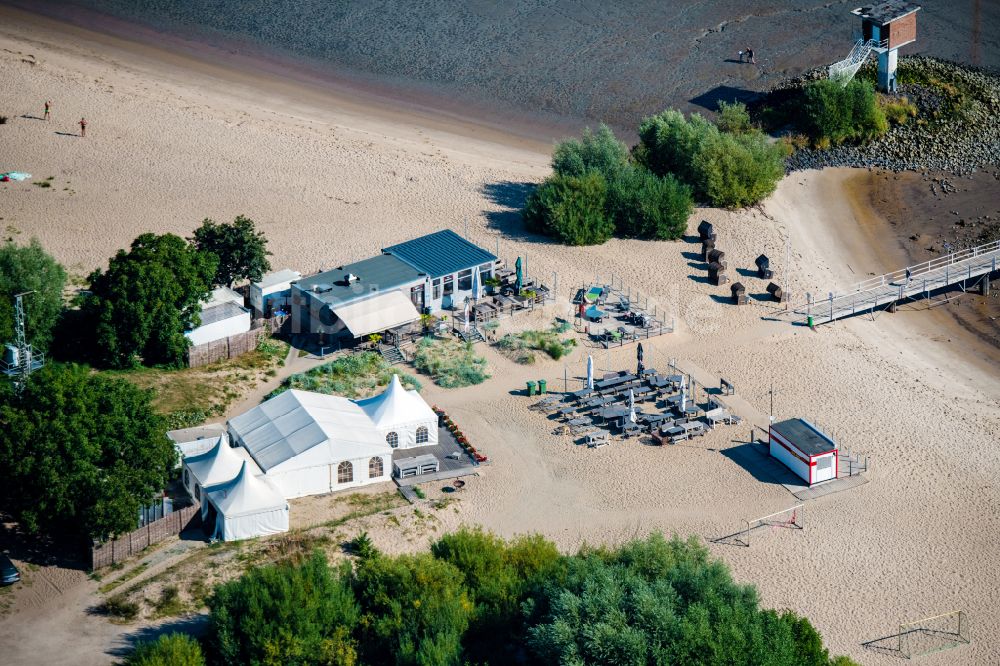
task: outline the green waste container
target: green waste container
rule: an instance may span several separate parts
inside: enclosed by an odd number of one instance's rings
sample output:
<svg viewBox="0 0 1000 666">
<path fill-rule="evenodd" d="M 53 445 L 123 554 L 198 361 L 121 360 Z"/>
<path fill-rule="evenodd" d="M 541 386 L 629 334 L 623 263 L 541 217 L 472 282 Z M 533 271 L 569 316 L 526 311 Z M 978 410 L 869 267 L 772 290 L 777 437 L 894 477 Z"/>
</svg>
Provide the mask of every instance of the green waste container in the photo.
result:
<svg viewBox="0 0 1000 666">
<path fill-rule="evenodd" d="M 527 381 L 527 395 L 530 397 L 535 395 L 536 385 L 535 381 Z"/>
<path fill-rule="evenodd" d="M 538 382 L 538 394 L 541 395 L 545 394 L 547 389 L 547 381 L 541 378 Z"/>
<path fill-rule="evenodd" d="M 812 317 L 811 315 L 807 317 L 807 323 L 808 327 L 813 328 L 814 326 L 814 322 L 813 315 Z"/>
</svg>

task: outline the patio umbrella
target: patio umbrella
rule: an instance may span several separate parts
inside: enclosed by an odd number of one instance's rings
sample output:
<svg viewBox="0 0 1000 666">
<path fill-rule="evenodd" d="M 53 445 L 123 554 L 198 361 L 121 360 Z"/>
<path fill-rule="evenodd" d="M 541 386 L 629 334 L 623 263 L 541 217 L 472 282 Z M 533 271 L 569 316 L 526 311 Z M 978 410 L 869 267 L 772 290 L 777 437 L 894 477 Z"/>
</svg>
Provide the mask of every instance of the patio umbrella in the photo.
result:
<svg viewBox="0 0 1000 666">
<path fill-rule="evenodd" d="M 465 321 L 463 327 L 466 334 L 469 330 L 470 326 L 471 302 L 472 301 L 466 300 L 465 305 L 465 312 L 464 310 L 465 317 Z"/>
<path fill-rule="evenodd" d="M 515 289 L 518 294 L 520 294 L 522 287 L 523 282 L 522 271 L 522 262 L 520 257 L 517 257 L 515 264 L 516 279 L 515 280 Z"/>
<path fill-rule="evenodd" d="M 594 369 L 592 356 L 588 355 L 587 366 L 587 375 L 586 388 L 590 390 L 594 390 Z"/>
<path fill-rule="evenodd" d="M 643 372 L 644 368 L 643 360 L 644 358 L 644 353 L 642 344 L 638 342 L 637 349 L 637 375 L 641 376 Z"/>
<path fill-rule="evenodd" d="M 630 388 L 629 395 L 629 412 L 628 416 L 631 423 L 634 424 L 637 422 L 637 417 L 635 409 L 635 402 L 634 391 Z"/>
<path fill-rule="evenodd" d="M 681 391 L 680 410 L 683 415 L 686 411 L 687 403 L 687 398 L 685 380 L 685 378 L 682 374 L 681 379 Z"/>
<path fill-rule="evenodd" d="M 479 296 L 480 284 L 480 280 L 479 267 L 473 268 L 472 279 L 472 297 L 478 301 Z"/>
<path fill-rule="evenodd" d="M 586 315 L 585 314 L 586 308 L 584 299 L 580 301 L 578 311 L 578 315 L 580 319 L 584 319 Z"/>
</svg>

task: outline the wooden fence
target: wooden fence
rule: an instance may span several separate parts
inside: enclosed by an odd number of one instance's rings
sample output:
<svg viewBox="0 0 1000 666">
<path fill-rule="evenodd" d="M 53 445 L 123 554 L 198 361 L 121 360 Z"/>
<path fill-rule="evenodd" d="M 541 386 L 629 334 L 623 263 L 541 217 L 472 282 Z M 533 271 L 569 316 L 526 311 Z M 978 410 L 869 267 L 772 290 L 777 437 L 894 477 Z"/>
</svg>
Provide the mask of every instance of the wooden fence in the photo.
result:
<svg viewBox="0 0 1000 666">
<path fill-rule="evenodd" d="M 181 533 L 199 513 L 200 507 L 195 504 L 176 511 L 141 528 L 112 541 L 93 545 L 91 551 L 91 569 L 95 571 L 130 558 L 144 549 L 169 537 Z"/>
<path fill-rule="evenodd" d="M 188 353 L 188 366 L 194 368 L 237 357 L 243 354 L 256 349 L 262 338 L 284 332 L 291 317 L 283 316 L 255 320 L 254 326 L 251 330 L 225 338 L 189 348 Z"/>
</svg>

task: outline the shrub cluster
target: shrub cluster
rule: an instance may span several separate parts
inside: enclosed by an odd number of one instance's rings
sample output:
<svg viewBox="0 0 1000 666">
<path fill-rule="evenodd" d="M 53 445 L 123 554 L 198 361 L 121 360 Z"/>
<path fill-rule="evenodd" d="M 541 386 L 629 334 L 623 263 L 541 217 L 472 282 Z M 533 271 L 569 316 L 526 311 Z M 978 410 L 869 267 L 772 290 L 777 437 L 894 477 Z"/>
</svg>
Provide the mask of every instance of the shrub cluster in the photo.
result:
<svg viewBox="0 0 1000 666">
<path fill-rule="evenodd" d="M 690 189 L 669 175 L 657 176 L 632 160 L 627 147 L 615 137 L 610 129 L 603 125 L 595 132 L 585 130 L 581 139 L 570 139 L 559 144 L 553 153 L 552 166 L 554 174 L 543 182 L 529 198 L 523 211 L 524 219 L 532 229 L 570 245 L 589 245 L 603 243 L 613 235 L 663 240 L 678 238 L 682 235 L 693 206 Z"/>
<path fill-rule="evenodd" d="M 693 540 L 666 539 L 657 534 L 615 549 L 585 549 L 574 555 L 560 555 L 554 545 L 539 536 L 523 536 L 508 542 L 478 529 L 464 529 L 435 541 L 429 553 L 389 557 L 365 542 L 355 563 L 331 567 L 320 552 L 300 564 L 279 564 L 253 570 L 237 580 L 219 586 L 209 600 L 210 616 L 206 644 L 209 661 L 221 664 L 383 664 L 441 666 L 478 663 L 569 664 L 760 664 L 805 666 L 850 665 L 844 657 L 832 659 L 809 621 L 792 613 L 761 609 L 755 588 L 735 583 L 724 563 L 710 559 L 707 550 Z"/>
<path fill-rule="evenodd" d="M 852 141 L 867 141 L 885 133 L 889 127 L 885 112 L 878 104 L 874 88 L 870 82 L 856 79 L 845 86 L 837 81 L 827 79 L 811 82 L 803 89 L 796 122 L 799 128 L 810 137 L 816 147 L 826 147 Z"/>
<path fill-rule="evenodd" d="M 784 173 L 784 159 L 787 154 L 783 144 L 770 142 L 764 133 L 751 127 L 745 106 L 740 103 L 722 107 L 721 126 L 731 131 L 725 131 L 697 113 L 686 119 L 681 112 L 671 109 L 644 120 L 639 129 L 640 142 L 635 151 L 636 159 L 656 175 L 674 174 L 678 179 L 691 185 L 697 197 L 715 206 L 731 208 L 746 206 L 758 203 L 772 193 Z"/>
<path fill-rule="evenodd" d="M 490 377 L 486 370 L 486 360 L 476 355 L 472 344 L 449 339 L 437 339 L 428 336 L 421 339 L 417 345 L 413 360 L 414 367 L 420 372 L 431 377 L 435 384 L 447 388 L 457 388 L 480 384 Z"/>
<path fill-rule="evenodd" d="M 422 386 L 417 379 L 408 374 L 397 371 L 390 366 L 381 355 L 375 352 L 363 352 L 344 356 L 328 363 L 313 368 L 303 373 L 294 374 L 282 382 L 281 386 L 266 396 L 271 398 L 289 389 L 296 389 L 327 394 L 341 395 L 349 398 L 366 397 L 388 385 L 394 374 L 398 375 L 405 388 L 419 390 Z"/>
</svg>

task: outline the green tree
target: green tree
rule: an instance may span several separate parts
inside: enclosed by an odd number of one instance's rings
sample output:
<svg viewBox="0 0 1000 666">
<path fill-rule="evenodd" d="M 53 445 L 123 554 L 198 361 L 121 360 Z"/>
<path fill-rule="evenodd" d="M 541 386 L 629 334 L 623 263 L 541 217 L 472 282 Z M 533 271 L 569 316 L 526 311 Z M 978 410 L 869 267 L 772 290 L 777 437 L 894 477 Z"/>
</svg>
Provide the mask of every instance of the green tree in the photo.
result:
<svg viewBox="0 0 1000 666">
<path fill-rule="evenodd" d="M 237 281 L 246 279 L 252 282 L 260 281 L 264 275 L 271 267 L 267 258 L 271 253 L 267 251 L 267 240 L 263 233 L 256 231 L 254 221 L 241 215 L 236 217 L 232 223 L 218 223 L 206 218 L 190 239 L 199 251 L 213 253 L 218 259 L 218 264 L 212 285 L 231 287 Z"/>
<path fill-rule="evenodd" d="M 640 127 L 640 143 L 635 152 L 636 159 L 658 175 L 674 174 L 679 180 L 692 186 L 696 197 L 713 205 L 732 208 L 756 204 L 773 192 L 784 173 L 785 148 L 777 143 L 771 143 L 761 131 L 752 129 L 736 134 L 724 132 L 698 114 L 693 114 L 687 119 L 678 111 L 668 110 L 658 115 L 645 119 Z"/>
<path fill-rule="evenodd" d="M 151 641 L 140 642 L 132 653 L 128 655 L 124 661 L 124 666 L 204 666 L 205 660 L 200 645 L 191 635 L 175 632 L 162 635 Z"/>
<path fill-rule="evenodd" d="M 520 646 L 523 629 L 521 606 L 529 598 L 529 594 L 545 577 L 553 572 L 561 559 L 554 545 L 538 535 L 519 537 L 508 543 L 493 534 L 478 528 L 472 529 L 465 528 L 444 536 L 431 546 L 431 552 L 435 557 L 456 567 L 463 574 L 466 587 L 475 607 L 472 622 L 464 640 L 470 662 L 513 663 Z"/>
<path fill-rule="evenodd" d="M 301 564 L 278 564 L 251 570 L 240 579 L 220 585 L 209 600 L 210 646 L 221 664 L 255 664 L 263 666 L 326 664 L 333 666 L 354 666 L 357 662 L 356 644 L 352 634 L 359 618 L 359 611 L 350 584 L 349 567 L 333 571 L 322 553 L 318 551 Z"/>
<path fill-rule="evenodd" d="M 591 171 L 596 171 L 610 181 L 628 164 L 629 154 L 626 145 L 618 140 L 606 125 L 601 124 L 595 133 L 588 128 L 584 129 L 581 139 L 571 139 L 558 143 L 553 153 L 552 168 L 556 175 L 581 177 Z"/>
<path fill-rule="evenodd" d="M 530 195 L 523 212 L 524 218 L 529 227 L 536 231 L 553 237 L 566 245 L 589 245 L 600 244 L 608 240 L 615 230 L 613 221 L 608 219 L 605 212 L 608 186 L 604 178 L 598 172 L 589 172 L 582 176 L 552 176 L 541 184 L 537 190 Z"/>
<path fill-rule="evenodd" d="M 151 394 L 124 380 L 97 374 L 82 366 L 51 364 L 32 374 L 20 397 L 8 392 L 0 399 L 0 463 L 5 471 L 5 480 L 0 489 L 1 504 L 30 532 L 102 538 L 135 530 L 139 508 L 153 499 L 164 488 L 174 471 L 177 450 L 165 436 L 164 420 L 151 408 Z"/>
<path fill-rule="evenodd" d="M 52 339 L 52 333 L 62 311 L 62 293 L 66 279 L 66 271 L 42 247 L 38 240 L 33 238 L 27 246 L 20 247 L 9 241 L 0 248 L 0 343 L 14 341 L 14 295 L 28 291 L 34 292 L 22 298 L 25 309 L 25 330 L 27 341 L 35 348 L 42 351 L 47 350 Z"/>
<path fill-rule="evenodd" d="M 660 240 L 673 240 L 681 237 L 687 228 L 687 221 L 694 208 L 690 186 L 681 183 L 669 174 L 661 178 L 641 166 L 631 165 L 621 171 L 618 178 L 610 183 L 607 202 L 607 214 L 615 223 L 617 233 L 624 236 Z"/>
<path fill-rule="evenodd" d="M 464 588 L 462 574 L 453 565 L 425 554 L 394 557 L 370 557 L 360 561 L 355 574 L 354 589 L 362 608 L 361 629 L 361 656 L 366 663 L 405 666 L 448 666 L 462 663 L 462 638 L 469 624 L 474 608 Z"/>
<path fill-rule="evenodd" d="M 533 625 L 528 631 L 528 646 L 542 664 L 615 664 L 643 666 L 656 664 L 806 666 L 828 666 L 830 659 L 817 633 L 806 620 L 788 612 L 778 616 L 774 611 L 759 609 L 755 588 L 736 584 L 724 564 L 709 559 L 707 550 L 695 541 L 667 540 L 656 534 L 646 540 L 632 542 L 615 551 L 589 551 L 568 559 L 564 576 L 548 581 L 534 606 Z"/>
<path fill-rule="evenodd" d="M 199 252 L 180 237 L 170 234 L 158 236 L 148 233 L 135 238 L 128 253 L 121 249 L 110 261 L 106 272 L 96 271 L 90 275 L 91 295 L 84 303 L 84 311 L 94 330 L 95 358 L 109 367 L 124 368 L 136 365 L 140 359 L 147 364 L 182 365 L 189 342 L 184 333 L 200 324 L 200 302 L 208 297 L 218 259 L 212 254 Z"/>
</svg>

